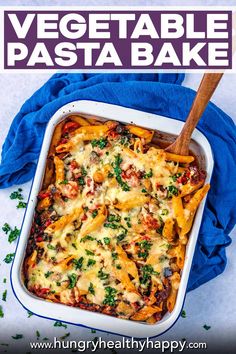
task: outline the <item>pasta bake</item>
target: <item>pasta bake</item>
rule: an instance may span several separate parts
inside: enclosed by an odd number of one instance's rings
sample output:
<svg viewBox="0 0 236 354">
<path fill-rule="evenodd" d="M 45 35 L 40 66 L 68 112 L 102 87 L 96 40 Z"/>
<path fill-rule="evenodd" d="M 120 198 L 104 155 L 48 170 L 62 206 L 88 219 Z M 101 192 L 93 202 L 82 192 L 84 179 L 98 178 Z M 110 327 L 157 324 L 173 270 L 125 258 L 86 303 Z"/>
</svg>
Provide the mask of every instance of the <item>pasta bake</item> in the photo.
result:
<svg viewBox="0 0 236 354">
<path fill-rule="evenodd" d="M 85 118 L 74 115 L 68 117 L 55 128 L 48 156 L 43 185 L 39 195 L 24 262 L 24 280 L 29 291 L 46 300 L 135 321 L 144 321 L 151 324 L 161 320 L 166 312 L 171 312 L 174 308 L 184 262 L 186 245 L 197 208 L 209 189 L 209 184 L 204 185 L 206 174 L 196 163 L 194 156 L 182 156 L 169 153 L 153 142 L 154 131 L 133 125 L 126 125 L 113 121 L 102 122 L 94 118 Z"/>
</svg>

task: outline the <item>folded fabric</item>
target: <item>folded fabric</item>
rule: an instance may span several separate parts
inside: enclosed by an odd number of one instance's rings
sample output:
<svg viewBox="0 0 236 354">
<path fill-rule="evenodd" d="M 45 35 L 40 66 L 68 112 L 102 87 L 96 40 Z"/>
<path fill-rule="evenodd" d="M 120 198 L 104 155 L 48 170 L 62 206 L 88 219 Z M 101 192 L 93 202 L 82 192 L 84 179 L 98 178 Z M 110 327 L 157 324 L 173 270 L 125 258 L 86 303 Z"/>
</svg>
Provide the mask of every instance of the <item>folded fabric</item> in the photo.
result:
<svg viewBox="0 0 236 354">
<path fill-rule="evenodd" d="M 56 74 L 23 105 L 12 124 L 2 150 L 2 161 L 0 167 L 0 188 L 5 188 L 15 184 L 20 184 L 29 180 L 33 177 L 45 130 L 48 120 L 62 105 L 75 100 L 89 100 L 106 102 L 157 114 L 184 121 L 188 113 L 195 95 L 193 90 L 180 86 L 184 78 L 184 74 L 65 74 Z M 226 263 L 225 247 L 230 243 L 229 233 L 235 224 L 236 216 L 235 202 L 236 198 L 236 129 L 232 120 L 211 102 L 207 108 L 198 126 L 210 142 L 214 154 L 215 164 L 211 184 L 211 189 L 208 196 L 193 262 L 188 287 L 188 291 L 195 288 L 218 275 L 224 270 Z"/>
</svg>

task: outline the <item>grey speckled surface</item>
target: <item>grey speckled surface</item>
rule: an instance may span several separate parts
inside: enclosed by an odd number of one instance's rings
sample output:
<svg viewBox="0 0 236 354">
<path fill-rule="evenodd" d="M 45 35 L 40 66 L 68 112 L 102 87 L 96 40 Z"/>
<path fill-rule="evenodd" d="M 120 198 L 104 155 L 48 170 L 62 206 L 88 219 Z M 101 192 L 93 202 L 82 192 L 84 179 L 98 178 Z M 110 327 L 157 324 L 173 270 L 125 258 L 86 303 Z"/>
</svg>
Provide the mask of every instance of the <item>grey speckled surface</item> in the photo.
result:
<svg viewBox="0 0 236 354">
<path fill-rule="evenodd" d="M 180 318 L 174 327 L 159 339 L 179 339 L 183 338 L 194 341 L 206 341 L 211 347 L 211 343 L 220 342 L 219 346 L 222 346 L 232 338 L 236 327 L 236 285 L 235 281 L 236 275 L 236 264 L 235 260 L 236 248 L 236 242 L 227 248 L 228 263 L 224 273 L 220 276 L 197 289 L 187 295 L 184 307 L 188 318 Z M 99 332 L 92 334 L 89 330 L 69 325 L 67 329 L 53 327 L 53 322 L 34 316 L 28 319 L 26 311 L 20 306 L 10 289 L 9 274 L 10 267 L 2 261 L 6 253 L 14 252 L 14 244 L 9 244 L 1 232 L 0 263 L 0 296 L 6 287 L 8 291 L 7 303 L 0 302 L 4 309 L 5 314 L 4 323 L 4 331 L 0 330 L 0 342 L 10 343 L 11 347 L 16 349 L 28 341 L 11 341 L 11 335 L 22 332 L 26 338 L 36 339 L 35 333 L 36 329 L 41 333 L 41 337 L 51 337 L 64 335 L 66 331 L 71 333 L 69 338 L 76 340 L 90 338 L 101 335 L 103 339 L 118 339 L 114 336 Z M 49 74 L 0 74 L 0 100 L 1 104 L 0 119 L 0 144 L 2 144 L 9 128 L 11 121 L 25 100 L 48 79 Z M 225 75 L 214 97 L 213 101 L 236 121 L 235 97 L 236 85 L 236 75 Z M 23 216 L 23 210 L 16 211 L 15 202 L 9 199 L 9 195 L 13 188 L 0 192 L 0 228 L 5 221 L 12 225 L 20 226 Z M 62 1 L 56 0 L 52 2 L 42 0 L 38 1 L 0 1 L 0 5 L 47 5 L 51 4 L 56 5 L 66 4 L 75 5 L 84 5 L 83 1 Z M 186 1 L 178 1 L 179 4 L 198 5 L 234 5 L 235 1 Z M 185 80 L 184 85 L 194 88 L 198 86 L 200 79 L 200 74 L 188 74 Z M 133 1 L 128 4 L 145 5 L 176 5 L 176 1 Z M 97 1 L 86 2 L 87 5 L 127 4 L 127 1 Z M 30 186 L 30 182 L 23 186 L 25 198 L 27 197 Z M 211 329 L 207 331 L 202 328 L 204 324 L 210 325 Z M 2 279 L 6 275 L 8 284 L 3 284 Z M 236 236 L 236 232 L 231 232 L 232 239 Z M 3 329 L 3 323 L 0 318 L 0 328 Z M 6 348 L 0 346 L 0 351 Z M 26 352 L 31 349 L 26 347 Z"/>
<path fill-rule="evenodd" d="M 180 318 L 174 327 L 161 338 L 176 339 L 187 338 L 188 340 L 214 342 L 224 332 L 224 339 L 228 341 L 228 337 L 236 327 L 236 299 L 235 294 L 236 286 L 235 282 L 236 274 L 236 264 L 235 260 L 236 248 L 235 242 L 227 249 L 228 263 L 225 272 L 220 276 L 192 292 L 187 295 L 184 308 L 186 309 L 187 319 Z M 4 322 L 5 332 L 0 331 L 0 342 L 8 340 L 6 338 L 15 333 L 24 333 L 28 339 L 28 333 L 34 338 L 34 334 L 37 329 L 45 336 L 51 338 L 55 335 L 62 335 L 66 332 L 71 332 L 71 339 L 79 338 L 91 338 L 95 336 L 89 330 L 68 326 L 67 330 L 53 327 L 52 322 L 47 320 L 34 317 L 27 319 L 27 315 L 24 309 L 23 310 L 9 289 L 8 294 L 8 302 L 3 305 L 5 313 L 5 320 Z M 39 87 L 46 81 L 49 75 L 45 74 L 37 75 L 31 74 L 23 75 L 15 74 L 7 75 L 0 75 L 1 98 L 0 127 L 0 143 L 2 143 L 11 123 L 12 119 L 17 112 L 24 101 Z M 234 93 L 236 88 L 236 75 L 226 75 L 223 79 L 214 97 L 213 101 L 236 120 L 235 101 Z M 0 199 L 5 202 L 0 203 L 0 227 L 4 222 L 8 222 L 12 225 L 20 226 L 23 216 L 23 212 L 15 209 L 15 202 L 9 199 L 9 194 L 14 188 L 0 191 Z M 6 253 L 13 252 L 15 246 L 7 243 L 6 238 L 1 232 L 0 265 L 0 295 L 5 288 L 1 280 L 5 274 L 8 279 L 7 288 L 10 289 L 9 280 L 9 266 L 2 261 Z M 188 74 L 183 85 L 196 88 L 200 80 L 200 75 L 194 74 Z M 23 186 L 25 198 L 27 196 L 30 186 L 30 182 Z M 114 336 L 103 334 L 99 332 L 95 335 L 101 335 L 104 339 L 115 338 Z M 206 323 L 212 327 L 210 331 L 205 331 L 202 327 Z M 231 235 L 233 239 L 236 235 L 235 232 Z M 17 311 L 17 321 L 14 319 Z M 12 345 L 16 345 L 15 341 Z"/>
</svg>

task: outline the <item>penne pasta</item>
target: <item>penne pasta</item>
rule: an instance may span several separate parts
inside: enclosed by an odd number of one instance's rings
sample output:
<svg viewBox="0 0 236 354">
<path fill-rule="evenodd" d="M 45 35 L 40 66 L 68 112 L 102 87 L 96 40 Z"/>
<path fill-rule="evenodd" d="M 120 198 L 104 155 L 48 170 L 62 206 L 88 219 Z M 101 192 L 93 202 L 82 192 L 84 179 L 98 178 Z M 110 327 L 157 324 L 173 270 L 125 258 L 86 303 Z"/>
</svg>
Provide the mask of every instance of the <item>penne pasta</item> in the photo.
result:
<svg viewBox="0 0 236 354">
<path fill-rule="evenodd" d="M 53 183 L 54 175 L 54 164 L 50 157 L 49 159 L 48 157 L 46 167 L 45 174 L 42 187 L 43 189 L 47 189 L 50 184 Z"/>
<path fill-rule="evenodd" d="M 55 128 L 49 152 L 43 186 L 39 195 L 24 264 L 24 282 L 28 290 L 47 301 L 63 304 L 135 321 L 143 321 L 151 325 L 162 319 L 164 315 L 174 309 L 178 293 L 182 270 L 184 266 L 186 246 L 197 208 L 209 190 L 209 185 L 204 185 L 204 173 L 195 164 L 193 156 L 183 156 L 167 153 L 162 147 L 166 145 L 158 137 L 159 147 L 155 144 L 158 134 L 153 138 L 155 131 L 133 125 L 124 126 L 120 123 L 90 116 L 82 117 L 76 114 L 71 114 Z"/>
<path fill-rule="evenodd" d="M 71 140 L 70 142 L 61 144 L 56 147 L 56 152 L 58 153 L 62 153 L 67 152 L 71 150 L 75 147 L 75 145 Z"/>
<path fill-rule="evenodd" d="M 129 277 L 128 272 L 124 269 L 117 269 L 116 267 L 112 267 L 112 271 L 115 276 L 122 284 L 124 288 L 128 291 L 132 293 L 139 294 L 135 286 L 131 281 Z"/>
<path fill-rule="evenodd" d="M 137 197 L 132 199 L 127 200 L 120 202 L 119 202 L 114 205 L 116 209 L 123 210 L 129 210 L 133 208 L 139 207 L 150 201 L 150 197 L 145 195 L 137 195 Z"/>
<path fill-rule="evenodd" d="M 127 271 L 134 279 L 138 280 L 138 271 L 135 263 L 130 259 L 128 257 L 126 253 L 121 246 L 117 245 L 116 247 L 116 251 L 118 255 L 119 258 Z"/>
<path fill-rule="evenodd" d="M 180 277 L 179 273 L 175 272 L 174 273 L 170 278 L 171 284 L 171 291 L 169 297 L 168 295 L 167 303 L 167 307 L 169 312 L 171 312 L 173 311 L 176 300 L 178 290 L 180 281 Z"/>
<path fill-rule="evenodd" d="M 73 121 L 77 123 L 81 126 L 86 126 L 90 125 L 89 121 L 86 119 L 80 116 L 76 115 L 73 115 L 68 117 L 69 118 Z"/>
<path fill-rule="evenodd" d="M 59 157 L 55 156 L 54 159 L 55 171 L 56 179 L 56 183 L 58 183 L 58 184 L 64 180 L 65 178 L 64 167 L 64 163 Z"/>
<path fill-rule="evenodd" d="M 188 195 L 199 189 L 204 183 L 204 180 L 202 180 L 195 184 L 190 184 L 190 182 L 186 183 L 188 184 L 182 185 L 181 190 L 180 196 L 183 197 Z"/>
<path fill-rule="evenodd" d="M 47 197 L 39 201 L 37 205 L 37 209 L 38 211 L 42 211 L 49 208 L 52 204 L 52 201 L 50 197 Z"/>
<path fill-rule="evenodd" d="M 107 125 L 92 125 L 88 126 L 83 126 L 74 131 L 74 136 L 79 138 L 82 140 L 89 140 L 98 139 L 102 137 L 106 136 L 107 133 L 109 129 L 109 126 Z"/>
<path fill-rule="evenodd" d="M 168 241 L 172 241 L 174 237 L 174 220 L 172 218 L 168 218 L 168 220 L 167 218 L 164 224 L 163 233 L 163 237 L 167 239 Z"/>
<path fill-rule="evenodd" d="M 130 132 L 131 133 L 141 138 L 145 139 L 146 143 L 152 142 L 151 141 L 155 132 L 147 129 L 132 125 L 127 125 L 126 127 Z"/>
<path fill-rule="evenodd" d="M 190 163 L 194 161 L 194 157 L 192 156 L 187 156 L 172 154 L 174 153 L 165 152 L 166 160 L 168 161 L 172 161 L 182 163 Z"/>
<path fill-rule="evenodd" d="M 185 235 L 188 234 L 191 229 L 192 226 L 195 213 L 192 213 L 186 221 L 181 230 L 179 236 L 181 240 L 186 240 L 186 239 Z"/>
<path fill-rule="evenodd" d="M 143 153 L 144 149 L 143 150 L 143 145 L 141 141 L 141 139 L 136 139 L 134 145 L 134 151 L 137 153 L 141 153 L 139 152 Z"/>
<path fill-rule="evenodd" d="M 78 219 L 82 212 L 82 208 L 76 208 L 78 209 L 74 209 L 73 213 L 71 214 L 61 216 L 61 218 L 48 226 L 45 230 L 45 233 L 53 233 L 53 232 L 62 230 L 65 226 L 71 223 L 77 219 Z"/>
<path fill-rule="evenodd" d="M 195 212 L 198 206 L 209 190 L 210 189 L 210 185 L 208 184 L 206 185 L 197 191 L 186 205 L 185 208 L 191 213 Z"/>
<path fill-rule="evenodd" d="M 177 223 L 180 228 L 182 228 L 185 223 L 186 219 L 185 219 L 183 206 L 181 197 L 179 196 L 174 196 L 172 199 L 173 210 L 175 219 L 177 220 Z"/>
<path fill-rule="evenodd" d="M 99 209 L 97 216 L 91 221 L 88 221 L 84 223 L 80 230 L 79 236 L 81 238 L 88 234 L 89 234 L 94 231 L 99 229 L 103 224 L 106 219 L 107 213 L 107 211 L 105 205 L 103 207 Z"/>
<path fill-rule="evenodd" d="M 139 321 L 145 321 L 155 314 L 156 313 L 160 312 L 163 310 L 159 307 L 155 306 L 144 306 L 144 307 L 134 314 L 131 318 L 132 320 Z"/>
<path fill-rule="evenodd" d="M 121 314 L 121 316 L 125 318 L 129 318 L 135 311 L 136 310 L 129 305 L 123 301 L 120 301 L 117 306 L 116 308 L 117 312 Z"/>
</svg>

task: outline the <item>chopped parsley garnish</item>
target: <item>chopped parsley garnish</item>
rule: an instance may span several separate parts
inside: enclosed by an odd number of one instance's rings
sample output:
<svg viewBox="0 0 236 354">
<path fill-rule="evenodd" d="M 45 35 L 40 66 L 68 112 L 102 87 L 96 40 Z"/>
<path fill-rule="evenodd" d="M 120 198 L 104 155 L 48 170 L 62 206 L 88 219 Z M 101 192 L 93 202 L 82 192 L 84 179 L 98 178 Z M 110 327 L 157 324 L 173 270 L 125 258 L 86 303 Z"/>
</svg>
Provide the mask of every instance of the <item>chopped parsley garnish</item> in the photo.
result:
<svg viewBox="0 0 236 354">
<path fill-rule="evenodd" d="M 144 179 L 151 178 L 153 175 L 152 169 L 151 168 L 149 172 L 144 174 L 143 177 Z"/>
<path fill-rule="evenodd" d="M 172 179 L 175 183 L 177 181 L 177 177 L 178 179 L 181 175 L 181 173 L 176 173 L 175 175 L 171 176 Z"/>
<path fill-rule="evenodd" d="M 161 214 L 162 215 L 168 215 L 169 212 L 168 209 L 162 209 Z"/>
<path fill-rule="evenodd" d="M 54 327 L 64 327 L 66 330 L 67 326 L 67 325 L 62 323 L 61 321 L 57 321 L 54 323 Z"/>
<path fill-rule="evenodd" d="M 75 287 L 77 279 L 77 275 L 75 273 L 71 273 L 73 274 L 68 275 L 69 280 L 69 284 L 68 288 L 71 289 Z"/>
<path fill-rule="evenodd" d="M 52 246 L 54 245 L 48 244 L 47 243 L 47 248 L 51 250 L 56 250 L 56 247 Z"/>
<path fill-rule="evenodd" d="M 124 219 L 126 222 L 128 228 L 131 228 L 132 226 L 130 222 L 131 218 L 129 217 L 125 217 Z"/>
<path fill-rule="evenodd" d="M 92 329 L 91 328 L 91 333 L 96 333 L 96 330 Z"/>
<path fill-rule="evenodd" d="M 95 263 L 96 265 L 96 261 L 92 259 L 89 259 L 87 263 L 88 268 L 89 267 L 94 265 Z"/>
<path fill-rule="evenodd" d="M 170 198 L 173 196 L 177 196 L 179 192 L 178 191 L 178 190 L 175 186 L 171 185 L 167 187 L 167 197 Z"/>
<path fill-rule="evenodd" d="M 59 181 L 59 184 L 66 184 L 64 185 L 68 184 L 68 180 L 66 179 L 64 181 L 63 179 L 60 183 Z"/>
<path fill-rule="evenodd" d="M 110 172 L 108 172 L 108 176 L 107 174 L 108 178 L 113 178 L 114 176 L 114 174 Z"/>
<path fill-rule="evenodd" d="M 95 295 L 95 290 L 93 285 L 90 281 L 90 284 L 88 288 L 89 293 L 92 293 L 90 294 Z"/>
<path fill-rule="evenodd" d="M 16 253 L 10 253 L 9 255 L 8 253 L 4 259 L 4 262 L 8 264 L 12 262 L 14 258 L 15 254 Z"/>
<path fill-rule="evenodd" d="M 72 243 L 72 247 L 74 247 L 77 251 L 77 247 L 75 243 Z"/>
<path fill-rule="evenodd" d="M 113 221 L 117 222 L 120 222 L 121 221 L 121 217 L 119 215 L 111 214 L 107 217 L 108 222 L 115 222 Z"/>
<path fill-rule="evenodd" d="M 205 330 L 208 330 L 212 327 L 205 324 L 203 327 Z"/>
<path fill-rule="evenodd" d="M 94 252 L 91 251 L 87 249 L 85 249 L 86 254 L 89 255 L 94 256 Z"/>
<path fill-rule="evenodd" d="M 120 165 L 122 162 L 122 157 L 121 159 L 120 155 L 119 153 L 116 157 L 115 155 L 115 161 L 116 162 L 112 163 L 112 167 L 113 167 L 117 182 L 118 182 L 121 187 L 123 191 L 129 191 L 130 189 L 130 188 L 127 183 L 123 181 L 121 176 L 122 170 L 120 167 Z"/>
<path fill-rule="evenodd" d="M 119 224 L 111 223 L 104 223 L 104 227 L 110 228 L 113 229 L 117 229 L 121 226 Z"/>
<path fill-rule="evenodd" d="M 19 201 L 18 206 L 17 204 L 17 209 L 26 208 L 27 207 L 27 203 L 25 202 Z"/>
<path fill-rule="evenodd" d="M 23 335 L 21 334 L 17 334 L 14 336 L 11 337 L 16 340 L 24 338 L 23 337 Z"/>
<path fill-rule="evenodd" d="M 107 287 L 105 287 L 105 292 L 106 292 L 104 301 L 103 302 L 104 305 L 114 306 L 115 304 L 115 296 L 117 292 L 117 290 L 116 289 L 109 286 Z"/>
<path fill-rule="evenodd" d="M 59 338 L 62 340 L 63 340 L 70 336 L 70 333 L 67 333 Z"/>
<path fill-rule="evenodd" d="M 141 276 L 140 281 L 141 284 L 146 285 L 151 280 L 151 276 L 152 274 L 155 275 L 159 275 L 159 273 L 155 271 L 154 270 L 152 266 L 150 265 L 145 265 L 140 268 L 141 272 Z"/>
<path fill-rule="evenodd" d="M 148 257 L 149 253 L 148 251 L 151 249 L 152 243 L 150 241 L 144 240 L 137 243 L 139 245 L 140 249 L 140 251 L 138 253 L 138 257 L 141 258 L 147 259 L 146 258 Z"/>
<path fill-rule="evenodd" d="M 12 229 L 8 237 L 8 242 L 11 243 L 17 239 L 20 234 L 20 231 L 16 226 L 13 231 Z"/>
<path fill-rule="evenodd" d="M 37 329 L 36 331 L 36 335 L 38 339 L 40 337 L 40 333 Z"/>
<path fill-rule="evenodd" d="M 92 213 L 92 218 L 95 218 L 98 214 L 98 210 L 94 210 Z"/>
<path fill-rule="evenodd" d="M 8 242 L 11 243 L 17 239 L 17 238 L 20 234 L 20 231 L 16 226 L 13 230 L 8 223 L 5 223 L 3 227 L 2 228 L 3 231 L 7 234 L 8 234 Z"/>
<path fill-rule="evenodd" d="M 5 290 L 2 295 L 2 300 L 6 302 L 7 294 L 7 290 Z"/>
<path fill-rule="evenodd" d="M 181 315 L 182 318 L 186 318 L 187 316 L 186 315 L 186 311 L 184 310 L 182 310 Z"/>
<path fill-rule="evenodd" d="M 120 144 L 125 145 L 123 146 L 128 146 L 129 144 L 129 138 L 126 136 L 122 136 L 120 140 Z"/>
<path fill-rule="evenodd" d="M 116 265 L 117 270 L 118 269 L 122 269 L 122 267 L 119 263 L 118 265 Z"/>
<path fill-rule="evenodd" d="M 164 225 L 165 224 L 163 224 L 156 230 L 157 234 L 158 232 L 161 236 L 163 231 Z"/>
<path fill-rule="evenodd" d="M 109 276 L 109 274 L 102 271 L 102 269 L 100 269 L 98 273 L 98 278 L 101 278 L 99 279 L 104 280 L 108 278 Z"/>
<path fill-rule="evenodd" d="M 123 240 L 126 236 L 126 233 L 125 232 L 120 234 L 117 236 L 117 241 L 119 241 L 119 242 Z"/>
<path fill-rule="evenodd" d="M 99 147 L 100 149 L 104 149 L 106 146 L 108 142 L 106 138 L 103 138 L 99 139 L 98 140 L 96 139 L 91 141 L 91 144 L 93 148 L 95 147 Z"/>
<path fill-rule="evenodd" d="M 106 237 L 103 238 L 105 244 L 108 245 L 110 244 L 110 238 Z"/>
<path fill-rule="evenodd" d="M 112 252 L 112 257 L 115 261 L 118 257 L 118 253 L 114 252 Z"/>
<path fill-rule="evenodd" d="M 10 230 L 11 232 L 11 228 L 9 224 L 7 223 L 5 223 L 2 228 L 3 232 L 4 231 L 7 235 Z"/>
<path fill-rule="evenodd" d="M 163 243 L 165 244 L 161 244 L 160 247 L 167 247 L 165 248 L 169 249 L 173 246 L 172 245 L 168 243 Z"/>
<path fill-rule="evenodd" d="M 52 271 L 48 271 L 44 274 L 45 276 L 45 278 L 48 278 L 51 274 L 55 273 Z"/>
<path fill-rule="evenodd" d="M 94 241 L 95 239 L 95 238 L 89 235 L 84 236 L 83 238 L 81 238 L 80 242 L 84 242 L 88 240 L 88 241 L 91 240 L 89 241 Z"/>
<path fill-rule="evenodd" d="M 0 306 L 0 318 L 3 318 L 4 317 L 4 313 L 1 305 Z"/>
<path fill-rule="evenodd" d="M 3 280 L 3 283 L 6 283 L 7 279 L 5 277 Z"/>
<path fill-rule="evenodd" d="M 87 172 L 85 168 L 83 167 L 85 166 L 81 166 L 81 172 L 83 177 L 84 175 L 84 178 L 87 174 Z"/>
<path fill-rule="evenodd" d="M 34 315 L 31 311 L 27 310 L 28 316 L 27 317 L 29 318 L 33 316 Z"/>
<path fill-rule="evenodd" d="M 85 184 L 85 182 L 84 177 L 79 177 L 78 180 L 78 184 L 82 186 L 86 185 Z"/>
<path fill-rule="evenodd" d="M 143 193 L 147 193 L 147 190 L 146 189 L 142 189 L 141 192 Z"/>
<path fill-rule="evenodd" d="M 82 268 L 83 263 L 84 259 L 84 257 L 80 257 L 79 259 L 74 259 L 73 262 L 74 266 L 75 264 L 75 269 L 77 270 Z"/>
<path fill-rule="evenodd" d="M 15 199 L 22 200 L 23 200 L 23 197 L 21 191 L 22 193 L 22 189 L 20 188 L 18 188 L 18 190 L 11 193 L 10 195 L 10 199 L 15 200 Z"/>
</svg>

